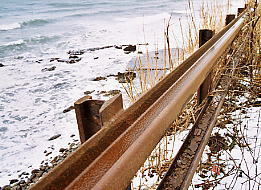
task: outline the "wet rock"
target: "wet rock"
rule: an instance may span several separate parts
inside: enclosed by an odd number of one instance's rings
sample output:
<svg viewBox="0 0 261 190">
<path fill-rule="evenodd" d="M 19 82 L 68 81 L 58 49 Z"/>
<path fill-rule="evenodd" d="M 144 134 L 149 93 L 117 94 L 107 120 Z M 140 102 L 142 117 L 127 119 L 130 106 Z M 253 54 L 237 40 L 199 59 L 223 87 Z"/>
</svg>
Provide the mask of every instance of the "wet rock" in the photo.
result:
<svg viewBox="0 0 261 190">
<path fill-rule="evenodd" d="M 90 91 L 85 91 L 84 94 L 87 95 L 91 94 L 92 93 L 96 91 L 94 90 Z"/>
<path fill-rule="evenodd" d="M 111 74 L 106 77 L 117 77 L 119 75 L 115 74 L 117 75 L 113 74 Z"/>
<path fill-rule="evenodd" d="M 13 179 L 9 180 L 10 184 L 13 184 L 19 181 L 18 179 Z"/>
<path fill-rule="evenodd" d="M 44 155 L 46 156 L 48 156 L 53 153 L 51 152 L 49 152 Z"/>
<path fill-rule="evenodd" d="M 106 80 L 106 77 L 98 76 L 100 77 L 96 77 L 95 79 L 92 80 L 95 81 Z"/>
<path fill-rule="evenodd" d="M 85 52 L 85 50 L 75 50 L 77 51 L 71 50 L 73 51 L 69 51 L 68 54 L 73 55 L 83 55 Z"/>
<path fill-rule="evenodd" d="M 51 58 L 50 61 L 51 62 L 59 60 L 61 58 Z"/>
<path fill-rule="evenodd" d="M 78 62 L 81 61 L 81 58 L 76 58 L 78 59 L 70 59 L 67 61 L 66 62 L 70 64 L 73 64 Z"/>
<path fill-rule="evenodd" d="M 40 59 L 36 61 L 36 63 L 40 63 L 44 60 L 42 59 Z"/>
<path fill-rule="evenodd" d="M 124 51 L 131 52 L 135 52 L 136 50 L 136 45 L 129 45 L 123 49 Z"/>
<path fill-rule="evenodd" d="M 67 62 L 69 60 L 62 59 L 58 59 L 57 62 Z"/>
<path fill-rule="evenodd" d="M 74 109 L 74 106 L 71 106 L 63 110 L 63 113 L 66 113 Z"/>
<path fill-rule="evenodd" d="M 105 47 L 101 47 L 91 48 L 87 49 L 87 51 L 93 51 L 105 49 L 113 47 L 114 46 L 103 46 Z"/>
<path fill-rule="evenodd" d="M 59 152 L 63 153 L 64 152 L 68 149 L 62 148 L 60 148 Z"/>
<path fill-rule="evenodd" d="M 61 135 L 62 134 L 59 134 L 55 135 L 48 139 L 49 141 L 54 140 L 60 137 Z"/>
<path fill-rule="evenodd" d="M 1 63 L 0 64 L 0 67 L 3 67 L 6 66 Z"/>
<path fill-rule="evenodd" d="M 137 45 L 141 46 L 148 46 L 150 44 L 148 43 L 141 43 Z"/>
<path fill-rule="evenodd" d="M 22 173 L 18 175 L 19 178 L 23 176 L 24 175 L 28 175 L 30 174 L 26 172 L 22 172 Z"/>
<path fill-rule="evenodd" d="M 43 72 L 48 71 L 54 71 L 56 68 L 56 66 L 52 66 L 54 67 L 46 68 L 42 69 Z"/>
<path fill-rule="evenodd" d="M 119 46 L 115 45 L 114 47 L 117 49 L 122 49 L 122 46 Z"/>
<path fill-rule="evenodd" d="M 70 54 L 69 59 L 77 59 L 80 58 L 76 55 L 71 55 Z"/>
</svg>

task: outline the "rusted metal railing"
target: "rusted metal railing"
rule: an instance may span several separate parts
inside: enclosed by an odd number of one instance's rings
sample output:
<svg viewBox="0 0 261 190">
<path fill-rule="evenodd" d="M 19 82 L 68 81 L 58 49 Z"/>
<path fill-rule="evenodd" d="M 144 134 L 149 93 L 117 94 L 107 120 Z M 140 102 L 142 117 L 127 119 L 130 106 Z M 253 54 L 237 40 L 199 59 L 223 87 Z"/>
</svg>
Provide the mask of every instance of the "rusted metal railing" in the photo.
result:
<svg viewBox="0 0 261 190">
<path fill-rule="evenodd" d="M 242 13 L 239 17 L 234 20 L 219 33 L 214 36 L 197 51 L 173 71 L 126 110 L 122 110 L 122 99 L 120 95 L 107 102 L 85 98 L 80 100 L 75 103 L 77 118 L 82 144 L 77 150 L 38 182 L 31 189 L 37 190 L 62 189 L 102 189 L 111 190 L 126 189 L 133 177 L 160 140 L 169 126 L 177 117 L 184 106 L 205 80 L 211 71 L 215 62 L 231 44 L 242 27 L 244 19 L 245 13 Z"/>
</svg>

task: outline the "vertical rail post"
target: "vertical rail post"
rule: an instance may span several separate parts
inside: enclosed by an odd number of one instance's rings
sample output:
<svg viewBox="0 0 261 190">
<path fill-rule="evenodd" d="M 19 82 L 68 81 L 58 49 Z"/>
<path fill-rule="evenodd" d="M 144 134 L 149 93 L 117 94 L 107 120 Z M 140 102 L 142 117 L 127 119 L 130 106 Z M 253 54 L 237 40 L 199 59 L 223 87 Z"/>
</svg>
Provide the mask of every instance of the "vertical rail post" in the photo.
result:
<svg viewBox="0 0 261 190">
<path fill-rule="evenodd" d="M 101 107 L 104 103 L 104 101 L 100 100 L 91 100 L 90 96 L 86 96 L 76 101 L 74 105 L 75 109 L 78 127 L 81 143 L 83 143 L 100 130 L 102 125 L 101 123 L 99 111 Z"/>
<path fill-rule="evenodd" d="M 78 128 L 80 136 L 81 143 L 83 143 L 96 133 L 105 125 L 109 123 L 113 117 L 115 117 L 122 109 L 123 111 L 123 105 L 122 94 L 118 94 L 107 101 L 99 100 L 93 100 L 92 101 L 91 96 L 86 96 L 82 98 L 75 102 L 74 106 L 77 120 Z"/>
<path fill-rule="evenodd" d="M 238 17 L 243 11 L 247 8 L 238 8 Z"/>
<path fill-rule="evenodd" d="M 230 14 L 226 16 L 225 24 L 226 26 L 235 19 L 236 15 L 234 14 Z"/>
<path fill-rule="evenodd" d="M 204 82 L 203 82 L 198 90 L 197 94 L 198 104 L 199 106 L 207 96 L 211 86 L 211 72 L 206 78 Z M 199 31 L 199 47 L 203 46 L 204 44 L 214 36 L 214 31 L 206 29 L 204 29 Z"/>
</svg>

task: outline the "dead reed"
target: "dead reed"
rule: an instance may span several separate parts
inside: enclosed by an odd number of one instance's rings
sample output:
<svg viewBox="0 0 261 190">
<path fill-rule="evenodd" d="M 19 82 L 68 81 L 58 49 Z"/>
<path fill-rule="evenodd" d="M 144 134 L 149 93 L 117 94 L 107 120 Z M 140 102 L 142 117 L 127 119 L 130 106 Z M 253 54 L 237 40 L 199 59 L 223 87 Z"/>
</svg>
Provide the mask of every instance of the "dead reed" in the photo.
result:
<svg viewBox="0 0 261 190">
<path fill-rule="evenodd" d="M 170 48 L 171 38 L 170 40 L 171 19 L 167 22 L 165 32 L 164 30 L 165 42 L 165 48 L 163 49 L 162 58 L 159 60 L 159 51 L 157 48 L 152 57 L 147 50 L 145 60 L 138 56 L 135 63 L 135 68 L 138 75 L 138 81 L 128 84 L 124 87 L 128 94 L 130 94 L 132 100 L 136 100 L 141 95 L 163 78 L 164 76 L 170 72 L 189 55 L 193 53 L 198 47 L 198 30 L 204 28 L 215 30 L 217 32 L 224 28 L 225 16 L 229 12 L 231 4 L 230 0 L 228 0 L 225 5 L 220 3 L 219 1 L 203 2 L 201 6 L 200 17 L 200 23 L 197 22 L 194 9 L 193 2 L 188 0 L 187 15 L 187 30 L 184 29 L 184 24 L 180 22 L 180 28 L 182 39 L 182 48 L 175 59 Z M 182 143 L 182 139 L 190 128 L 195 123 L 196 114 L 200 107 L 196 105 L 196 94 L 194 96 L 184 109 L 177 120 L 175 120 L 173 124 L 159 143 L 145 163 L 138 172 L 132 183 L 132 189 L 155 189 L 161 180 L 179 147 Z M 258 32 L 260 28 L 260 22 L 249 21 L 247 26 L 255 24 L 255 27 L 252 26 L 251 32 L 245 27 L 243 32 L 248 32 L 255 40 L 247 41 L 243 44 L 235 41 L 234 46 L 234 50 L 227 50 L 226 54 L 220 58 L 213 71 L 213 78 L 218 79 L 222 74 L 229 67 L 228 64 L 243 58 L 252 63 L 248 67 L 251 71 L 252 81 L 256 84 L 260 84 L 260 64 L 252 64 L 260 59 L 260 38 Z M 209 173 L 209 171 L 213 173 L 212 169 L 216 162 L 211 162 L 212 165 L 207 164 L 202 168 Z M 225 173 L 224 178 L 232 173 L 236 170 L 232 168 Z M 216 182 L 220 182 L 221 178 L 215 178 Z M 203 170 L 198 169 L 199 175 L 201 175 Z M 248 44 L 248 52 L 244 48 L 247 46 L 244 44 Z M 237 38 L 240 39 L 245 39 L 243 35 Z M 226 122 L 229 122 L 230 117 L 226 117 Z M 217 135 L 217 139 L 222 140 L 223 138 Z M 235 47 L 240 47 L 240 50 L 236 49 Z M 246 52 L 244 54 L 240 53 L 242 51 Z M 173 38 L 175 43 L 175 34 Z M 260 17 L 256 15 L 256 19 Z M 252 3 L 248 2 L 249 6 Z M 243 57 L 237 55 L 244 55 Z"/>
</svg>

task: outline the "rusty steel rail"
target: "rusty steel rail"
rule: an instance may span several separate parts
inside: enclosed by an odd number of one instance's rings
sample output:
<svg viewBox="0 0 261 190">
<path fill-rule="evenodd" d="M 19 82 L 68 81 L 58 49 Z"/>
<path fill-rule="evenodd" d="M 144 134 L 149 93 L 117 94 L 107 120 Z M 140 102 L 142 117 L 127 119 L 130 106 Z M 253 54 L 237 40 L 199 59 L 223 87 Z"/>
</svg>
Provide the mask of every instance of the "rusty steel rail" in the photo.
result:
<svg viewBox="0 0 261 190">
<path fill-rule="evenodd" d="M 174 159 L 172 163 L 157 189 L 158 190 L 169 190 L 167 189 L 176 190 L 185 190 L 189 188 L 192 179 L 200 161 L 204 150 L 213 129 L 216 123 L 217 117 L 218 117 L 222 107 L 229 88 L 232 83 L 232 79 L 235 72 L 235 67 L 232 69 L 228 69 L 227 75 L 222 75 L 219 83 L 221 91 L 217 91 L 214 95 L 208 96 L 205 104 L 195 123 L 187 136 L 185 140 Z"/>
<path fill-rule="evenodd" d="M 217 41 L 189 70 L 175 83 L 142 115 L 122 134 L 87 168 L 66 188 L 69 189 L 105 189 L 109 190 L 122 189 L 126 188 L 130 181 L 137 171 L 142 165 L 146 159 L 165 133 L 165 132 L 170 125 L 177 117 L 179 113 L 207 76 L 211 70 L 215 62 L 230 45 L 240 30 L 243 25 L 244 18 L 240 18 L 228 31 L 224 36 Z"/>
<path fill-rule="evenodd" d="M 245 15 L 241 15 L 215 36 L 166 77 L 131 106 L 110 119 L 101 129 L 81 146 L 77 150 L 31 188 L 36 190 L 61 189 L 123 189 L 127 187 L 130 181 L 140 167 L 160 140 L 168 127 L 178 115 L 189 99 L 194 94 L 210 72 L 216 60 L 231 43 L 241 28 Z"/>
</svg>

